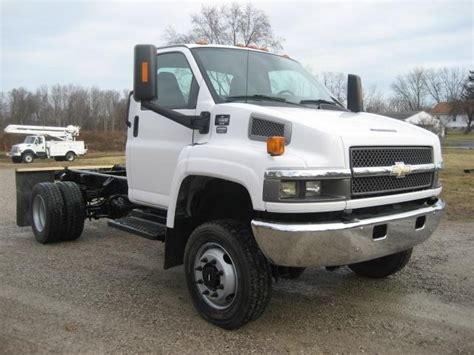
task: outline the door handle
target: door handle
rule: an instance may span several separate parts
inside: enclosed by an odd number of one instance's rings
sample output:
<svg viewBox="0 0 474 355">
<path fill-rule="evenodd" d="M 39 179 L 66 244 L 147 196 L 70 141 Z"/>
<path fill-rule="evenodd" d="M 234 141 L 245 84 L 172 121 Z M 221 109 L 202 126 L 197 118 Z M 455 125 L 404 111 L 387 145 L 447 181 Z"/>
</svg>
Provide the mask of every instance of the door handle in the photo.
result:
<svg viewBox="0 0 474 355">
<path fill-rule="evenodd" d="M 138 136 L 139 126 L 139 117 L 138 115 L 134 117 L 133 132 L 133 136 L 136 137 Z"/>
</svg>

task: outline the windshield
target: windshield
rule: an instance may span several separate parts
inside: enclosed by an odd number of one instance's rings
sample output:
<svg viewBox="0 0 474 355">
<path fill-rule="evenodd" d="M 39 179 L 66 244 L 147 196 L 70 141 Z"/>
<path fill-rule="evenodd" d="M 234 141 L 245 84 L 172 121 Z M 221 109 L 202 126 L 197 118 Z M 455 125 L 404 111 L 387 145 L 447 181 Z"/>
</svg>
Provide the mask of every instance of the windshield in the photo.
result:
<svg viewBox="0 0 474 355">
<path fill-rule="evenodd" d="M 204 75 L 214 90 L 215 96 L 221 102 L 243 100 L 252 100 L 277 102 L 281 104 L 287 103 L 298 104 L 339 104 L 324 86 L 322 85 L 296 61 L 280 56 L 267 53 L 247 50 L 222 48 L 194 48 L 193 52 L 197 57 Z"/>
<path fill-rule="evenodd" d="M 29 144 L 34 144 L 35 142 L 36 137 L 32 136 L 28 136 L 27 138 L 26 136 L 24 143 Z"/>
</svg>

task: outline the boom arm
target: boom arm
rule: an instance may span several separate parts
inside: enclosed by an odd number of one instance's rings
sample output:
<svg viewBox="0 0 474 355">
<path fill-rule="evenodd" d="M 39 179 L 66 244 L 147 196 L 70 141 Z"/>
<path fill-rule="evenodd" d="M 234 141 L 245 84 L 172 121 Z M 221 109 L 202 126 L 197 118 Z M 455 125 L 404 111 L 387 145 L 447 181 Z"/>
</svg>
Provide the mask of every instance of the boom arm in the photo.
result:
<svg viewBox="0 0 474 355">
<path fill-rule="evenodd" d="M 5 133 L 14 134 L 18 134 L 31 135 L 29 134 L 38 135 L 43 135 L 52 137 L 57 138 L 63 140 L 72 140 L 79 135 L 80 127 L 70 125 L 66 127 L 39 126 L 28 125 L 8 125 L 4 130 Z"/>
</svg>

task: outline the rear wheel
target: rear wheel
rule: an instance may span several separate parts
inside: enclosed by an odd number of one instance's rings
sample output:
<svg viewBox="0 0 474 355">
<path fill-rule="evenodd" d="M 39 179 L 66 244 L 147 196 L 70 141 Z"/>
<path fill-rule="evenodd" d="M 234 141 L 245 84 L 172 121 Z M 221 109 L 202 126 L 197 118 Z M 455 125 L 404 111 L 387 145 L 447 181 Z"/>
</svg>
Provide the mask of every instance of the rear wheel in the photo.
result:
<svg viewBox="0 0 474 355">
<path fill-rule="evenodd" d="M 70 151 L 68 152 L 67 152 L 65 156 L 65 160 L 71 162 L 75 160 L 76 156 L 74 152 Z"/>
<path fill-rule="evenodd" d="M 393 274 L 403 269 L 407 264 L 410 259 L 412 252 L 412 248 L 404 251 L 379 258 L 367 261 L 349 265 L 347 266 L 355 273 L 360 276 L 371 278 L 383 278 Z"/>
<path fill-rule="evenodd" d="M 35 157 L 33 153 L 31 152 L 26 152 L 22 154 L 22 161 L 25 163 L 32 163 L 34 161 Z"/>
<path fill-rule="evenodd" d="M 202 224 L 191 235 L 186 246 L 184 261 L 188 288 L 195 306 L 203 318 L 214 324 L 226 329 L 236 329 L 248 322 L 259 318 L 263 313 L 271 297 L 271 271 L 270 266 L 258 247 L 248 226 L 240 222 L 227 220 Z"/>
<path fill-rule="evenodd" d="M 61 240 L 68 241 L 75 240 L 80 237 L 83 231 L 85 219 L 85 207 L 81 191 L 78 185 L 73 182 L 60 182 L 56 183 L 61 193 L 65 207 L 66 217 L 66 229 L 61 239 Z"/>
<path fill-rule="evenodd" d="M 62 196 L 58 186 L 56 184 L 48 182 L 44 182 L 35 185 L 32 191 L 30 215 L 31 223 L 34 235 L 37 241 L 43 244 L 59 241 L 64 233 L 66 225 L 66 217 L 65 208 Z"/>
</svg>

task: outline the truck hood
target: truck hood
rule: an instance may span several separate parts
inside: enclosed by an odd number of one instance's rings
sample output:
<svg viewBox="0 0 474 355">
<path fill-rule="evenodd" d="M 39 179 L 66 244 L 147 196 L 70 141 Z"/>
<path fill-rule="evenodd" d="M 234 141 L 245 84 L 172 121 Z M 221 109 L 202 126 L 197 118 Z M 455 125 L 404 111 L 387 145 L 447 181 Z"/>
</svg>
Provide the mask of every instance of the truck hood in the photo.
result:
<svg viewBox="0 0 474 355">
<path fill-rule="evenodd" d="M 264 111 L 274 111 L 264 113 L 282 118 L 292 122 L 327 134 L 340 136 L 344 142 L 360 144 L 377 145 L 432 145 L 438 141 L 438 137 L 432 133 L 426 130 L 406 122 L 375 114 L 362 112 L 356 113 L 341 111 L 310 109 L 299 108 L 280 107 Z"/>
<path fill-rule="evenodd" d="M 409 123 L 379 115 L 364 112 L 356 113 L 340 111 L 293 107 L 269 107 L 255 106 L 259 108 L 253 112 L 283 119 L 292 123 L 292 134 L 290 147 L 304 153 L 304 157 L 299 154 L 306 162 L 308 166 L 331 163 L 322 161 L 323 156 L 328 153 L 328 145 L 333 154 L 328 155 L 334 157 L 344 155 L 344 165 L 348 167 L 348 156 L 349 148 L 355 146 L 433 146 L 435 162 L 442 162 L 439 138 L 433 133 Z M 318 160 L 316 151 L 322 153 Z"/>
</svg>

